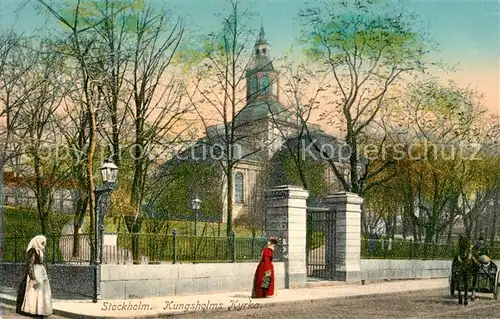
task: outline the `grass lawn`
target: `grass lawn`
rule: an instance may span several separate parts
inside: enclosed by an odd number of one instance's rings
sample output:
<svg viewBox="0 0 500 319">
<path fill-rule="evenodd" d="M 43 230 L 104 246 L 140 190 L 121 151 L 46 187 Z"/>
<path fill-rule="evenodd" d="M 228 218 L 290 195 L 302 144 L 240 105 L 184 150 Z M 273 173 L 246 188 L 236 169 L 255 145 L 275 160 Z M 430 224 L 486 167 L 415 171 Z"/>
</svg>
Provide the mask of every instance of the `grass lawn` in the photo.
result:
<svg viewBox="0 0 500 319">
<path fill-rule="evenodd" d="M 16 236 L 27 237 L 32 237 L 41 233 L 40 219 L 35 209 L 18 208 L 9 206 L 4 206 L 4 237 L 12 237 Z M 58 234 L 62 231 L 63 226 L 73 221 L 74 215 L 70 214 L 55 212 L 51 214 L 49 224 L 49 233 L 54 233 Z M 204 229 L 204 236 L 218 236 L 220 227 L 220 235 L 225 237 L 226 231 L 226 224 L 210 223 L 198 222 L 198 234 L 202 234 Z M 194 222 L 190 221 L 170 221 L 167 223 L 168 229 L 170 235 L 175 227 L 178 235 L 190 235 L 194 234 Z M 105 232 L 127 232 L 124 221 L 116 218 L 105 217 Z M 235 230 L 237 237 L 252 237 L 251 229 L 243 227 L 237 227 Z M 85 218 L 83 232 L 88 232 L 89 218 L 87 215 Z M 143 227 L 143 233 L 147 232 L 146 227 Z M 261 234 L 257 232 L 257 237 Z"/>
<path fill-rule="evenodd" d="M 24 237 L 32 237 L 41 233 L 40 219 L 35 209 L 18 208 L 9 206 L 4 206 L 4 236 L 5 238 L 17 236 Z M 49 233 L 55 232 L 56 233 L 60 233 L 63 226 L 73 220 L 73 214 L 68 214 L 55 213 L 50 216 L 49 227 Z"/>
</svg>

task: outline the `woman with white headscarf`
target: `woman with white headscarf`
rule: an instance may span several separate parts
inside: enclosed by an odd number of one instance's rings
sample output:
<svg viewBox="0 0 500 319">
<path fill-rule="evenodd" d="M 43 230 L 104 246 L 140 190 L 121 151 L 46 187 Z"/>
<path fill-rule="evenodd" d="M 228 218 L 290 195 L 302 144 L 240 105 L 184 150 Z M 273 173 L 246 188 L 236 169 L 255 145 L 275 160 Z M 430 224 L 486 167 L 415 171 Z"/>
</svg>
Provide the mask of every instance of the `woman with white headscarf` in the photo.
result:
<svg viewBox="0 0 500 319">
<path fill-rule="evenodd" d="M 18 292 L 16 306 L 16 312 L 23 315 L 35 316 L 41 318 L 52 315 L 52 300 L 50 284 L 44 263 L 44 259 L 46 243 L 46 237 L 42 235 L 38 235 L 31 239 L 26 250 L 27 256 L 27 261 L 23 277 Z"/>
</svg>

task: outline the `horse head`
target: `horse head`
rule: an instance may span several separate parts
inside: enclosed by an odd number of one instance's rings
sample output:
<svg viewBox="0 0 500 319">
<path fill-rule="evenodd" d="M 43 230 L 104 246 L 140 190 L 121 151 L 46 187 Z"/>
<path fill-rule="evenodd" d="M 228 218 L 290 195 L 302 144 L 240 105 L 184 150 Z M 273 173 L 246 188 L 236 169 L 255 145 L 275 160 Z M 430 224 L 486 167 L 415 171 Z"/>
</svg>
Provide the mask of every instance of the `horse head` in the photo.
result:
<svg viewBox="0 0 500 319">
<path fill-rule="evenodd" d="M 469 237 L 464 235 L 460 235 L 459 238 L 458 244 L 459 254 L 461 256 L 467 256 L 471 251 L 471 241 Z"/>
</svg>

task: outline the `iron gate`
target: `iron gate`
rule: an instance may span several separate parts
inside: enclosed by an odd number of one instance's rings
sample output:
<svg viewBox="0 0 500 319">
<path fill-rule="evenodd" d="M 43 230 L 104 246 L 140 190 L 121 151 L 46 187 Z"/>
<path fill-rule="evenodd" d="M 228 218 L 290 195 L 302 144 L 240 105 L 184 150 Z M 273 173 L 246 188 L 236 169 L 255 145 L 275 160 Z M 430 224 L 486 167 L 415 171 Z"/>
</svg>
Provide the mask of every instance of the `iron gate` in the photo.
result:
<svg viewBox="0 0 500 319">
<path fill-rule="evenodd" d="M 336 254 L 336 233 L 335 212 L 328 208 L 320 207 L 307 207 L 307 224 L 306 247 L 306 253 L 307 273 L 308 277 L 314 277 L 326 279 L 335 279 L 336 262 L 335 258 Z"/>
</svg>

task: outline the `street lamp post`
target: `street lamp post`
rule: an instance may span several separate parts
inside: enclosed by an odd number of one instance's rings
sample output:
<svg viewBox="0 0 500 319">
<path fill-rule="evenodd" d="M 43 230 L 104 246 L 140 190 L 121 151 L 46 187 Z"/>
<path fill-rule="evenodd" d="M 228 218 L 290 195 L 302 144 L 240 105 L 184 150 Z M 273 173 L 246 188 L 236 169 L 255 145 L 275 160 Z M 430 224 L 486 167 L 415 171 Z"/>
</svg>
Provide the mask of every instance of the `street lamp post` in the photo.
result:
<svg viewBox="0 0 500 319">
<path fill-rule="evenodd" d="M 96 303 L 100 298 L 100 280 L 101 274 L 100 270 L 102 259 L 102 245 L 104 226 L 104 216 L 107 212 L 108 208 L 109 196 L 116 184 L 118 167 L 110 161 L 106 161 L 100 168 L 103 182 L 103 186 L 99 188 L 94 188 L 95 200 L 95 211 L 94 234 L 94 247 L 95 247 L 93 259 L 94 271 L 94 281 L 93 302 Z"/>
<path fill-rule="evenodd" d="M 194 220 L 195 226 L 194 224 L 195 232 L 195 236 L 197 236 L 197 226 L 198 216 L 198 212 L 200 208 L 201 204 L 202 201 L 195 195 L 195 197 L 191 202 L 191 208 L 193 209 L 194 215 Z"/>
</svg>

